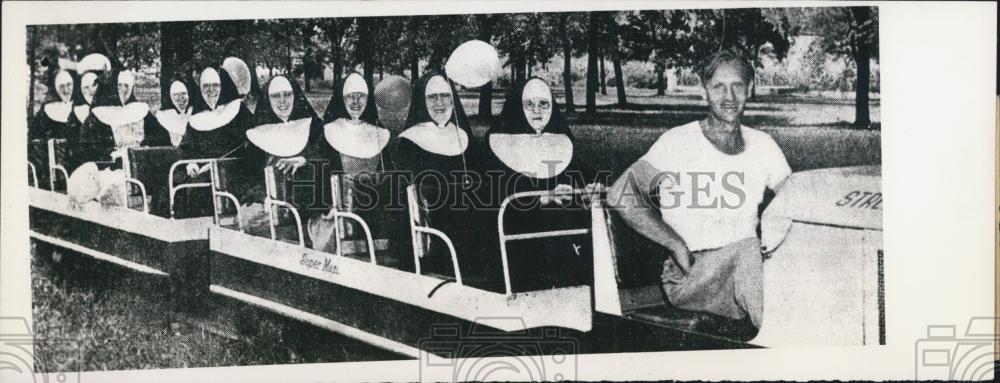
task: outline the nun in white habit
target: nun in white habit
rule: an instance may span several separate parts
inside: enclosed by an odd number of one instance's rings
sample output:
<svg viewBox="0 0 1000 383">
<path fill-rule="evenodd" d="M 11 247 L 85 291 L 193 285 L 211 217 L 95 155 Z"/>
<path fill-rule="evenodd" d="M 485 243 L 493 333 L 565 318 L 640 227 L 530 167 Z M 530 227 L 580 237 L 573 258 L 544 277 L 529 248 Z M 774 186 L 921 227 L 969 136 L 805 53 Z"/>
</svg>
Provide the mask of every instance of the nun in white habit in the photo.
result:
<svg viewBox="0 0 1000 383">
<path fill-rule="evenodd" d="M 48 91 L 46 101 L 34 117 L 28 131 L 29 140 L 39 139 L 44 140 L 51 138 L 61 138 L 65 136 L 73 107 L 73 96 L 76 90 L 75 74 L 67 70 L 59 70 L 48 85 Z"/>
<path fill-rule="evenodd" d="M 187 129 L 188 122 L 191 116 L 192 107 L 190 102 L 191 98 L 191 92 L 194 91 L 193 82 L 186 78 L 180 76 L 176 76 L 166 81 L 170 81 L 170 85 L 168 93 L 169 97 L 165 100 L 161 100 L 161 108 L 154 114 L 159 125 L 168 134 L 170 145 L 175 147 L 179 146 L 184 135 Z"/>
</svg>

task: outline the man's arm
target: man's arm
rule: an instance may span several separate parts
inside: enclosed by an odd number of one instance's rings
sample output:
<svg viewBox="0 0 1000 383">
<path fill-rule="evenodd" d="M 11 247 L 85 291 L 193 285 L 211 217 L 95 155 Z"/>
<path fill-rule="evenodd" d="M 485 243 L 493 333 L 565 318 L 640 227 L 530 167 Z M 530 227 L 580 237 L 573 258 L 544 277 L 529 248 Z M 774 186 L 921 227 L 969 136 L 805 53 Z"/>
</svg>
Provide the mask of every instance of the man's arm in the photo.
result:
<svg viewBox="0 0 1000 383">
<path fill-rule="evenodd" d="M 693 263 L 687 246 L 683 239 L 667 224 L 660 218 L 657 206 L 653 206 L 649 191 L 657 185 L 651 185 L 659 171 L 647 161 L 641 159 L 629 167 L 616 181 L 608 192 L 607 199 L 610 206 L 618 211 L 623 219 L 635 230 L 651 240 L 667 248 L 672 252 L 672 256 L 685 275 L 689 266 Z"/>
</svg>

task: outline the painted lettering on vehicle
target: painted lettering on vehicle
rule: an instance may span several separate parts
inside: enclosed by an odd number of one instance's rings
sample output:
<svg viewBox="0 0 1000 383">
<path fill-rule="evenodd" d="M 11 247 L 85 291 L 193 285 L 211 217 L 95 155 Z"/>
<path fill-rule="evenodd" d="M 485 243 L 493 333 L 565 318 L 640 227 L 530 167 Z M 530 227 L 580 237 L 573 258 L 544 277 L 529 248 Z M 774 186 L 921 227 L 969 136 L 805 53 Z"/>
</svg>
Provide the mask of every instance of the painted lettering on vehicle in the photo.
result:
<svg viewBox="0 0 1000 383">
<path fill-rule="evenodd" d="M 841 199 L 835 203 L 837 206 L 861 209 L 881 210 L 882 198 L 882 193 L 856 190 L 848 193 Z"/>
<path fill-rule="evenodd" d="M 323 271 L 332 274 L 339 274 L 338 264 L 333 263 L 332 259 L 328 257 L 321 261 L 317 259 L 312 258 L 307 254 L 303 253 L 299 263 L 303 266 L 309 268 Z"/>
</svg>

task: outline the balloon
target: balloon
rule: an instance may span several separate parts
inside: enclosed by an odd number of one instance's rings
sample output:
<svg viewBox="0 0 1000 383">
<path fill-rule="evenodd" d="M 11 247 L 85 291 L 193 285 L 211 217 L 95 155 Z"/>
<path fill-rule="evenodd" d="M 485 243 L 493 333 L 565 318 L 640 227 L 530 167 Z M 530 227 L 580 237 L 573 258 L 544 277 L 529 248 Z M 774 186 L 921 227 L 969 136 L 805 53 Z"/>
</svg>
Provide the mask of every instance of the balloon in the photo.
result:
<svg viewBox="0 0 1000 383">
<path fill-rule="evenodd" d="M 67 181 L 67 193 L 71 202 L 76 205 L 82 205 L 95 199 L 99 194 L 101 189 L 98 177 L 99 172 L 97 166 L 92 162 L 87 162 L 79 167 L 72 173 Z"/>
<path fill-rule="evenodd" d="M 238 93 L 241 95 L 245 95 L 249 94 L 251 87 L 251 73 L 246 63 L 241 59 L 234 57 L 227 57 L 223 62 L 222 66 L 232 78 L 237 87 Z"/>
<path fill-rule="evenodd" d="M 111 69 L 111 61 L 105 56 L 98 53 L 93 53 L 82 58 L 76 66 L 77 73 L 83 73 L 89 71 L 107 71 Z"/>
<path fill-rule="evenodd" d="M 378 109 L 379 119 L 383 126 L 393 131 L 399 130 L 402 128 L 409 110 L 412 91 L 409 80 L 403 77 L 394 75 L 390 75 L 381 80 L 375 87 L 374 94 L 376 105 Z"/>
<path fill-rule="evenodd" d="M 445 68 L 448 78 L 465 87 L 470 88 L 480 87 L 492 81 L 501 70 L 500 58 L 496 49 L 488 43 L 478 40 L 470 40 L 458 46 L 448 59 Z"/>
</svg>

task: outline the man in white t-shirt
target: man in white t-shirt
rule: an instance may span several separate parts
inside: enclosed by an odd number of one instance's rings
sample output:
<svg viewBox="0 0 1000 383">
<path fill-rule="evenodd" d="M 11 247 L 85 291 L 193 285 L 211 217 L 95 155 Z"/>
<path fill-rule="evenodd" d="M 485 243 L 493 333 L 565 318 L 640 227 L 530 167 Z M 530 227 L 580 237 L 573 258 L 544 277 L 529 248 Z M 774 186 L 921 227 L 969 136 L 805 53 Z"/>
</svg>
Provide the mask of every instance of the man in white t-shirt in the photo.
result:
<svg viewBox="0 0 1000 383">
<path fill-rule="evenodd" d="M 753 67 L 739 52 L 721 51 L 708 58 L 699 72 L 711 114 L 704 119 L 673 128 L 662 134 L 646 154 L 628 168 L 609 191 L 608 201 L 632 228 L 668 249 L 672 256 L 665 262 L 662 277 L 664 289 L 671 304 L 682 309 L 707 312 L 735 319 L 749 317 L 756 327 L 761 323 L 761 278 L 763 261 L 757 236 L 758 208 L 763 199 L 765 188 L 777 190 L 791 172 L 782 151 L 768 134 L 741 125 L 740 121 L 753 81 Z M 654 206 L 651 196 L 658 193 L 660 206 Z"/>
</svg>

